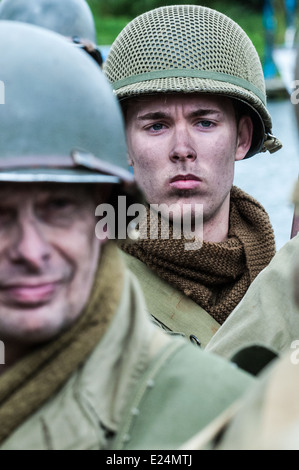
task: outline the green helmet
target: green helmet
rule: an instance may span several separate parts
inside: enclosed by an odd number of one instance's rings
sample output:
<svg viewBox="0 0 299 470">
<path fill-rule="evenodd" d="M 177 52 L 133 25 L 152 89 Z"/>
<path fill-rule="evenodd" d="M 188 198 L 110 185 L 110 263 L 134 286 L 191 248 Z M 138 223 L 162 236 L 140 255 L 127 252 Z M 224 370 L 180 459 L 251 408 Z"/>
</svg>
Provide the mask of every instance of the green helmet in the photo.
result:
<svg viewBox="0 0 299 470">
<path fill-rule="evenodd" d="M 0 19 L 17 21 L 34 24 L 54 31 L 65 36 L 71 37 L 76 36 L 86 39 L 96 44 L 96 31 L 92 14 L 88 4 L 85 0 L 3 0 L 0 4 Z"/>
<path fill-rule="evenodd" d="M 246 156 L 251 156 L 260 151 L 277 151 L 282 145 L 271 133 L 272 121 L 266 106 L 265 83 L 261 63 L 256 50 L 247 35 L 236 23 L 226 16 L 212 9 L 194 5 L 173 5 L 154 9 L 137 17 L 126 26 L 113 43 L 105 62 L 104 71 L 112 85 L 118 98 L 121 99 L 142 94 L 183 92 L 188 93 L 209 93 L 229 96 L 244 103 L 254 122 L 254 134 L 251 148 Z"/>
<path fill-rule="evenodd" d="M 131 188 L 132 177 L 126 162 L 127 150 L 121 110 L 108 82 L 102 71 L 88 55 L 75 48 L 60 35 L 40 27 L 18 22 L 0 21 L 0 82 L 2 86 L 3 101 L 0 105 L 0 123 L 1 135 L 0 158 L 0 181 L 35 182 L 127 183 Z"/>
<path fill-rule="evenodd" d="M 96 44 L 97 39 L 96 34 L 96 30 L 92 13 L 88 5 L 85 0 L 3 0 L 0 4 L 0 20 L 18 21 L 33 24 L 54 31 L 71 39 L 77 46 L 82 48 L 94 58 L 94 59 L 101 67 L 103 63 L 103 57 L 99 47 Z"/>
</svg>

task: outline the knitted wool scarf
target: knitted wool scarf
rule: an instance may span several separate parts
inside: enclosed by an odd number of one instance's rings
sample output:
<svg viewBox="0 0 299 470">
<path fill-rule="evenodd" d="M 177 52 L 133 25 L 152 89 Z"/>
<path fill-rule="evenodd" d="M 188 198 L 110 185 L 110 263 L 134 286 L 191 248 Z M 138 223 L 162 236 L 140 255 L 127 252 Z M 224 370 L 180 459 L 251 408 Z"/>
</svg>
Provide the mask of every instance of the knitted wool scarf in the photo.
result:
<svg viewBox="0 0 299 470">
<path fill-rule="evenodd" d="M 238 188 L 233 186 L 231 193 L 230 218 L 230 225 L 228 239 L 221 243 L 204 242 L 202 247 L 198 250 L 185 251 L 185 239 L 142 239 L 134 243 L 126 242 L 121 244 L 122 249 L 142 261 L 161 277 L 193 300 L 210 314 L 218 323 L 222 324 L 242 298 L 253 280 L 263 268 L 267 266 L 275 253 L 274 233 L 267 214 L 263 207 L 253 198 Z"/>
<path fill-rule="evenodd" d="M 109 242 L 102 249 L 100 262 L 89 301 L 84 311 L 75 324 L 56 339 L 36 348 L 33 352 L 19 361 L 0 376 L 0 442 L 6 439 L 23 421 L 37 410 L 54 394 L 62 387 L 72 374 L 87 358 L 104 335 L 119 304 L 124 281 L 123 276 L 123 270 L 115 243 Z"/>
</svg>

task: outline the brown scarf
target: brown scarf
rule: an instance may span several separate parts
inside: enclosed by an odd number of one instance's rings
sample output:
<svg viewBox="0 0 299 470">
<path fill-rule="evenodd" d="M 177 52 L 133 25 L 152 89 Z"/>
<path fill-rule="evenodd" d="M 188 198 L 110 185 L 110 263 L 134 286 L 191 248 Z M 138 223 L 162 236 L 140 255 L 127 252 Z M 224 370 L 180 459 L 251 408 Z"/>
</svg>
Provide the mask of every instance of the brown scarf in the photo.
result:
<svg viewBox="0 0 299 470">
<path fill-rule="evenodd" d="M 28 417 L 44 404 L 68 380 L 71 375 L 87 358 L 101 339 L 106 331 L 119 303 L 124 281 L 123 276 L 123 269 L 119 259 L 116 246 L 113 242 L 109 242 L 102 249 L 101 259 L 88 305 L 79 319 L 71 328 L 56 339 L 37 348 L 30 354 L 15 364 L 12 368 L 7 370 L 0 378 L 0 443 L 4 440 Z"/>
<path fill-rule="evenodd" d="M 222 324 L 242 298 L 253 280 L 264 267 L 268 265 L 275 253 L 274 233 L 267 214 L 262 206 L 255 200 L 237 187 L 233 187 L 231 193 L 230 226 L 228 239 L 220 243 L 203 242 L 203 246 L 199 250 L 185 251 L 185 239 L 142 239 L 135 243 L 126 242 L 120 246 L 123 250 L 139 259 L 151 268 L 160 276 L 192 299 L 209 313 L 218 323 Z"/>
</svg>

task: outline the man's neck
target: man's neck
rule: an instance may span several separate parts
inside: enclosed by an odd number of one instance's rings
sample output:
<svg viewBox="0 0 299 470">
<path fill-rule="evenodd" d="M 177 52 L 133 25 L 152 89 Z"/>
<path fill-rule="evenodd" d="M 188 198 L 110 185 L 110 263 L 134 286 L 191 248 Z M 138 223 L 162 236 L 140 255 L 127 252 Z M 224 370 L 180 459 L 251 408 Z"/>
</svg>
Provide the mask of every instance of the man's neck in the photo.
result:
<svg viewBox="0 0 299 470">
<path fill-rule="evenodd" d="M 219 243 L 225 241 L 228 237 L 228 233 L 229 225 L 228 223 L 226 224 L 217 225 L 211 224 L 204 224 L 203 231 L 203 240 L 206 242 L 210 242 Z"/>
<path fill-rule="evenodd" d="M 219 243 L 224 241 L 228 239 L 229 225 L 230 198 L 229 196 L 224 202 L 220 209 L 215 215 L 206 221 L 204 216 L 203 227 L 203 240 L 206 242 L 210 242 Z"/>
</svg>

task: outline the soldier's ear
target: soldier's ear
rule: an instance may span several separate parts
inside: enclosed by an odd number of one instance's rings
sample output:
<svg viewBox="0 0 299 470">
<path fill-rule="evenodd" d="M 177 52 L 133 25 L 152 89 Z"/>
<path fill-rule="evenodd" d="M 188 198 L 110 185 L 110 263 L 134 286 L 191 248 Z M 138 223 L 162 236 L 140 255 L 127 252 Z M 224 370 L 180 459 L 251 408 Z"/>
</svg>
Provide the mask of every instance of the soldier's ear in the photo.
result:
<svg viewBox="0 0 299 470">
<path fill-rule="evenodd" d="M 237 133 L 237 145 L 235 159 L 237 161 L 242 160 L 246 155 L 250 148 L 252 143 L 253 133 L 253 124 L 251 119 L 249 115 L 245 115 L 240 118 L 238 125 Z"/>
<path fill-rule="evenodd" d="M 134 162 L 129 153 L 128 151 L 127 156 L 128 165 L 132 167 L 134 166 Z"/>
</svg>

